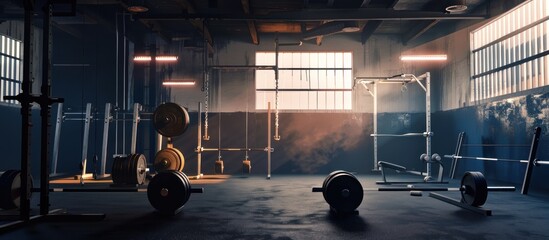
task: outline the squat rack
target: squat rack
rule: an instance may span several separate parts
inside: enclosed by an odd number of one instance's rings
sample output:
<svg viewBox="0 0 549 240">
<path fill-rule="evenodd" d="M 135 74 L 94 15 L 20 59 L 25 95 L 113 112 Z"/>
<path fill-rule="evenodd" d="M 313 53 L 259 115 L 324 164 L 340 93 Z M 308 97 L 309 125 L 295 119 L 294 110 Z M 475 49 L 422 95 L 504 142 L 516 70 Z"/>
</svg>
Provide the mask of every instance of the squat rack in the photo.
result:
<svg viewBox="0 0 549 240">
<path fill-rule="evenodd" d="M 438 183 L 443 183 L 443 166 L 440 161 L 441 159 L 438 154 L 432 154 L 431 147 L 432 147 L 431 140 L 433 133 L 431 130 L 431 108 L 430 71 L 418 76 L 411 74 L 402 74 L 389 77 L 355 77 L 356 82 L 364 87 L 373 98 L 373 103 L 374 107 L 373 114 L 373 132 L 372 136 L 374 141 L 374 156 L 373 171 L 381 170 L 383 181 L 377 183 L 398 183 L 396 182 L 388 182 L 385 177 L 384 168 L 389 168 L 416 175 L 424 176 L 423 182 Z M 377 84 L 402 84 L 402 85 L 416 82 L 425 92 L 425 132 L 418 133 L 388 134 L 378 133 L 378 107 Z M 420 136 L 425 138 L 425 153 L 420 156 L 420 160 L 426 161 L 426 172 L 421 172 L 408 170 L 403 166 L 398 165 L 391 163 L 382 161 L 378 161 L 378 137 L 415 137 Z M 436 181 L 433 181 L 432 170 L 432 163 L 439 163 L 439 172 Z M 425 83 L 420 82 L 424 79 Z M 398 182 L 401 183 L 409 183 L 407 182 Z"/>
<path fill-rule="evenodd" d="M 20 199 L 19 220 L 8 223 L 0 226 L 0 232 L 5 231 L 22 226 L 31 222 L 40 220 L 83 221 L 93 221 L 105 219 L 105 214 L 84 214 L 80 215 L 62 214 L 58 214 L 60 210 L 50 210 L 49 195 L 49 147 L 51 107 L 52 103 L 59 103 L 65 100 L 62 98 L 55 98 L 51 97 L 51 39 L 51 17 L 55 16 L 52 5 L 57 1 L 51 0 L 46 2 L 44 7 L 43 22 L 43 44 L 42 61 L 44 65 L 42 69 L 42 76 L 41 93 L 38 95 L 32 95 L 32 87 L 33 43 L 34 33 L 32 24 L 34 16 L 35 4 L 34 0 L 23 0 L 24 12 L 23 73 L 22 89 L 21 93 L 16 96 L 5 96 L 4 99 L 9 100 L 16 100 L 21 103 L 21 180 Z M 32 116 L 31 105 L 34 101 L 40 105 L 41 125 L 41 133 L 40 140 L 41 144 L 40 157 L 40 204 L 39 215 L 33 216 L 30 215 L 30 197 L 31 189 L 30 178 L 31 166 L 30 162 L 31 154 L 31 136 Z M 67 14 L 60 13 L 62 16 Z"/>
</svg>

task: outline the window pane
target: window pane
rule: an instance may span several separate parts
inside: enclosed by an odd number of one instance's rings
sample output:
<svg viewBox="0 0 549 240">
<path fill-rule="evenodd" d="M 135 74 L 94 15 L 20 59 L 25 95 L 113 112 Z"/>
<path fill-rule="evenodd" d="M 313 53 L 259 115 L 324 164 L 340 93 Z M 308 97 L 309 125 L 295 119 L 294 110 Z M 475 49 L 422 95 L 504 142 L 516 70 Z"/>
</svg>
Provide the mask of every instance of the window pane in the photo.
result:
<svg viewBox="0 0 549 240">
<path fill-rule="evenodd" d="M 524 3 L 518 7 L 500 16 L 495 20 L 472 32 L 470 36 L 472 56 L 471 87 L 471 101 L 475 101 L 493 97 L 511 94 L 530 89 L 546 86 L 548 82 L 545 75 L 547 66 L 544 56 L 516 66 L 517 62 L 548 50 L 549 46 L 549 40 L 546 36 L 549 32 L 549 25 L 546 21 L 532 26 L 528 25 L 547 17 L 549 13 L 548 9 L 549 5 L 545 0 L 532 0 Z"/>
<path fill-rule="evenodd" d="M 284 110 L 348 110 L 352 109 L 351 99 L 346 99 L 351 97 L 353 81 L 352 76 L 352 70 L 342 70 L 341 68 L 352 68 L 352 52 L 279 52 L 279 67 L 288 69 L 279 69 L 279 87 L 278 91 L 279 101 L 279 109 Z M 276 91 L 274 75 L 274 70 L 256 70 L 256 109 L 267 109 L 267 101 L 272 101 L 272 108 L 274 109 L 274 102 Z M 275 52 L 256 52 L 256 65 L 268 65 L 275 56 Z M 329 89 L 340 89 L 344 91 L 329 91 Z"/>
</svg>

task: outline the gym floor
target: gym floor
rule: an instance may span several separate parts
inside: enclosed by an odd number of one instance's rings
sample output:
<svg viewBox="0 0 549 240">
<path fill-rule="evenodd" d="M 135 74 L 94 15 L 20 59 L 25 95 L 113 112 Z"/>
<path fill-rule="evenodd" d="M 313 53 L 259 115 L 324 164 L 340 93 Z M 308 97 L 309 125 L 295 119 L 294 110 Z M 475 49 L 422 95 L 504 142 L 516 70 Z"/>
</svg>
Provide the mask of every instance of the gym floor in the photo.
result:
<svg viewBox="0 0 549 240">
<path fill-rule="evenodd" d="M 297 176 L 291 175 L 274 175 L 270 181 L 259 175 L 241 176 L 236 175 L 231 177 L 207 176 L 204 180 L 192 180 L 193 187 L 204 187 L 205 193 L 192 195 L 182 211 L 177 215 L 168 217 L 157 214 L 149 204 L 146 193 L 51 193 L 52 209 L 62 208 L 71 213 L 104 213 L 108 216 L 103 221 L 87 222 L 40 222 L 1 234 L 0 239 L 549 239 L 549 230 L 546 225 L 549 221 L 549 195 L 533 192 L 526 196 L 519 191 L 490 193 L 484 208 L 491 209 L 493 216 L 485 216 L 465 210 L 429 197 L 427 191 L 420 197 L 410 196 L 409 192 L 366 192 L 358 215 L 343 218 L 331 215 L 321 193 L 311 193 L 311 187 L 321 185 L 326 175 Z M 380 175 L 357 175 L 364 187 L 380 187 L 385 185 L 376 185 L 375 181 L 380 179 Z M 459 199 L 460 192 L 442 192 L 442 194 Z M 33 211 L 37 211 L 38 195 L 32 198 Z M 446 187 L 456 187 L 460 180 L 452 180 Z M 490 186 L 497 185 L 488 181 Z"/>
</svg>

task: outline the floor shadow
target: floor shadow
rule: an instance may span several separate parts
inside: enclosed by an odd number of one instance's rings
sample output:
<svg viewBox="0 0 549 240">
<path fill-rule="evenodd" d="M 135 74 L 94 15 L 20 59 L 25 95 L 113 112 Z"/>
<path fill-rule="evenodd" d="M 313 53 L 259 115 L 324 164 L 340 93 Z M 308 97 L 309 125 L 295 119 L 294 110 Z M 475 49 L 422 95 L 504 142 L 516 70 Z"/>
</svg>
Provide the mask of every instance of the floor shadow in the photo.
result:
<svg viewBox="0 0 549 240">
<path fill-rule="evenodd" d="M 367 230 L 368 226 L 366 222 L 364 220 L 358 213 L 354 214 L 348 214 L 344 215 L 336 214 L 331 211 L 328 211 L 327 214 L 326 218 L 331 224 L 344 231 L 351 232 L 364 232 Z"/>
</svg>

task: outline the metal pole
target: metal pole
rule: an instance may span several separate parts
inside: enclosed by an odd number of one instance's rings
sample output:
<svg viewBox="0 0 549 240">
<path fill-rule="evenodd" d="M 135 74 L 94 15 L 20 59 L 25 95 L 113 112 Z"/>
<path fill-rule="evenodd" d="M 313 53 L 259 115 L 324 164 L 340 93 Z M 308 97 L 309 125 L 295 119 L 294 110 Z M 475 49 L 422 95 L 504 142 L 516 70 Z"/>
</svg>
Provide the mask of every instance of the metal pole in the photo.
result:
<svg viewBox="0 0 549 240">
<path fill-rule="evenodd" d="M 82 171 L 80 179 L 80 183 L 83 184 L 83 180 L 86 175 L 87 156 L 89 132 L 90 125 L 91 119 L 91 103 L 87 103 L 86 106 L 86 111 L 85 122 L 83 138 L 82 151 Z"/>
<path fill-rule="evenodd" d="M 133 115 L 132 128 L 131 148 L 130 153 L 132 154 L 136 154 L 136 150 L 137 132 L 138 124 L 140 120 L 139 112 L 140 104 L 138 103 L 134 103 Z"/>
<path fill-rule="evenodd" d="M 54 136 L 53 154 L 52 161 L 52 170 L 51 174 L 53 175 L 57 174 L 57 165 L 59 153 L 59 146 L 61 130 L 63 118 L 63 103 L 58 103 L 58 108 L 56 120 L 56 124 Z"/>
<path fill-rule="evenodd" d="M 34 1 L 30 0 L 24 1 L 25 9 L 24 39 L 23 62 L 23 77 L 21 98 L 27 98 L 25 99 L 21 99 L 21 113 L 22 117 L 21 122 L 21 185 L 20 212 L 20 217 L 22 221 L 30 221 L 30 185 L 29 187 L 30 171 L 31 166 L 30 163 L 31 153 L 30 149 L 31 141 L 31 132 L 32 120 L 31 103 L 29 99 L 32 92 L 32 82 L 31 84 L 33 66 L 32 62 L 33 54 L 33 28 L 32 24 L 34 5 Z"/>
<path fill-rule="evenodd" d="M 538 145 L 541 132 L 541 128 L 536 126 L 532 141 L 532 145 L 531 146 L 527 165 L 521 191 L 521 194 L 526 195 L 528 194 L 529 187 L 533 168 L 534 166 L 534 162 L 536 158 Z"/>
<path fill-rule="evenodd" d="M 268 117 L 268 122 L 267 141 L 267 179 L 270 179 L 271 177 L 271 134 L 271 104 L 272 103 L 268 102 L 268 109 L 267 113 Z"/>
<path fill-rule="evenodd" d="M 427 157 L 431 158 L 432 154 L 431 153 L 431 134 L 431 103 L 430 98 L 431 94 L 430 89 L 431 89 L 430 84 L 430 72 L 426 72 L 428 73 L 425 73 L 426 84 L 425 88 L 426 94 L 426 130 L 427 134 L 426 139 L 426 151 Z M 427 167 L 426 172 L 427 176 L 425 178 L 426 182 L 432 179 L 432 161 L 427 161 Z"/>
<path fill-rule="evenodd" d="M 50 118 L 51 110 L 50 94 L 51 78 L 51 53 L 52 49 L 51 42 L 51 25 L 52 7 L 50 2 L 48 1 L 44 7 L 43 30 L 43 54 L 42 58 L 43 66 L 42 70 L 41 97 L 40 105 L 41 111 L 41 138 L 40 185 L 41 189 L 40 194 L 40 214 L 45 215 L 49 213 L 49 176 L 50 168 L 48 160 L 49 156 Z"/>
<path fill-rule="evenodd" d="M 201 161 L 202 135 L 201 131 L 202 125 L 202 103 L 200 102 L 198 102 L 198 122 L 197 145 L 197 179 L 198 179 L 202 176 L 201 169 Z"/>
<path fill-rule="evenodd" d="M 374 142 L 374 170 L 380 170 L 380 168 L 378 164 L 378 121 L 377 117 L 378 113 L 378 108 L 377 87 L 378 83 L 374 83 L 373 90 L 374 109 L 373 118 L 373 122 Z"/>
<path fill-rule="evenodd" d="M 107 156 L 108 144 L 108 137 L 110 121 L 112 117 L 110 113 L 111 111 L 111 104 L 106 102 L 105 107 L 104 121 L 103 136 L 102 146 L 101 161 L 101 165 L 100 176 L 101 178 L 105 177 L 106 165 Z"/>
</svg>

